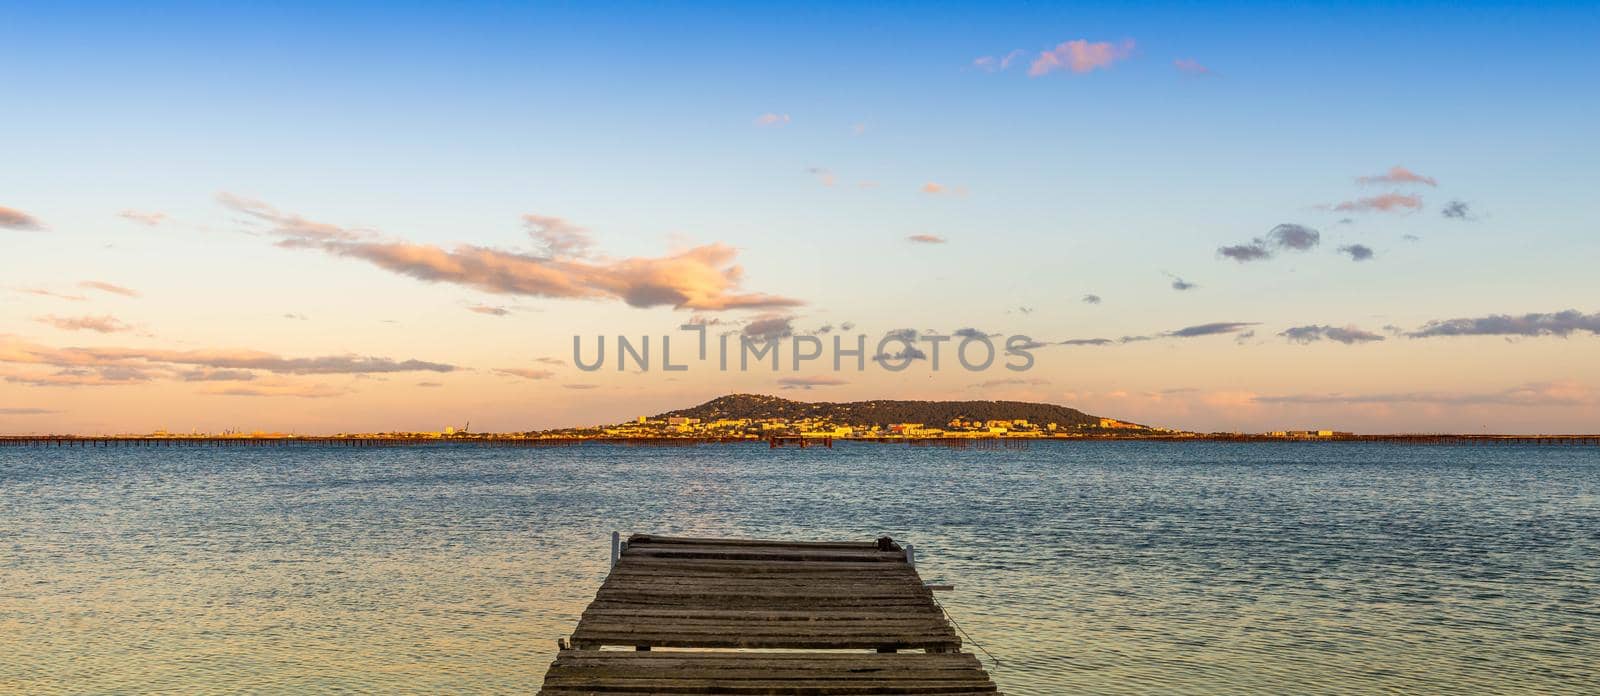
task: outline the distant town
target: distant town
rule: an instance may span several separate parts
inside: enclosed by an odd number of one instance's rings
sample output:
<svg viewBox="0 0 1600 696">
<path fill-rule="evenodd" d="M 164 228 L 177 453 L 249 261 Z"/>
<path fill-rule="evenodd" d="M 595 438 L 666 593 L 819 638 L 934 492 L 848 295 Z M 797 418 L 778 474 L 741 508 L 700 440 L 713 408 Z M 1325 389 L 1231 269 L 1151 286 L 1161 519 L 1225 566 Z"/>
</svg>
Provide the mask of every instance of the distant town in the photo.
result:
<svg viewBox="0 0 1600 696">
<path fill-rule="evenodd" d="M 765 395 L 733 394 L 687 409 L 654 415 L 641 415 L 617 424 L 515 432 L 475 432 L 468 423 L 432 431 L 400 431 L 311 435 L 281 432 L 233 430 L 215 433 L 157 431 L 152 433 L 87 436 L 77 435 L 0 435 L 0 444 L 58 444 L 83 441 L 287 441 L 345 443 L 457 442 L 549 444 L 568 444 L 588 441 L 634 443 L 761 442 L 830 444 L 834 441 L 913 442 L 991 440 L 1167 440 L 1278 441 L 1549 441 L 1556 444 L 1600 443 L 1596 436 L 1416 435 L 1362 435 L 1329 429 L 1280 430 L 1256 433 L 1228 432 L 1201 433 L 1153 426 L 1088 414 L 1060 405 L 999 401 L 919 401 L 801 402 Z"/>
</svg>

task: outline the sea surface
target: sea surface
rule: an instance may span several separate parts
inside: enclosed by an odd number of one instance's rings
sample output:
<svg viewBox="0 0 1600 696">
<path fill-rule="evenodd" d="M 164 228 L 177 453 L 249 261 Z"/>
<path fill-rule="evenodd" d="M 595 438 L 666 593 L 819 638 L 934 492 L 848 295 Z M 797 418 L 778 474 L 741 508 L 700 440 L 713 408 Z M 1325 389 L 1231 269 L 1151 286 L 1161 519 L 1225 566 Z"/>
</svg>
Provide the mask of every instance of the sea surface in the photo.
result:
<svg viewBox="0 0 1600 696">
<path fill-rule="evenodd" d="M 1600 449 L 1317 443 L 1035 443 L 1028 449 L 988 451 L 841 443 L 835 449 L 768 449 L 764 446 L 480 448 L 0 449 L 0 693 L 500 693 L 532 691 L 607 571 L 610 531 L 813 539 L 893 537 L 915 543 L 924 579 L 953 582 L 956 590 L 939 596 L 1009 694 L 1131 693 L 1600 693 Z"/>
</svg>

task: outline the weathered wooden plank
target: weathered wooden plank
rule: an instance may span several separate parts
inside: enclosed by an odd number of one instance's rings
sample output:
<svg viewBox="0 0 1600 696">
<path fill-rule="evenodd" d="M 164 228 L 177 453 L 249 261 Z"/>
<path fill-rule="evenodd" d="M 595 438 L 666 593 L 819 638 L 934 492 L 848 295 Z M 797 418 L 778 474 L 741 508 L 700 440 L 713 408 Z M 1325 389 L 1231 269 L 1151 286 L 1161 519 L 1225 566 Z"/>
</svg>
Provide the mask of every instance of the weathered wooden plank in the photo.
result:
<svg viewBox="0 0 1600 696">
<path fill-rule="evenodd" d="M 824 548 L 865 548 L 872 549 L 879 548 L 879 543 L 875 541 L 862 542 L 858 541 L 804 541 L 782 540 L 679 537 L 647 534 L 634 534 L 629 537 L 629 545 L 644 544 L 671 545 L 675 544 L 692 545 L 763 546 Z"/>
</svg>

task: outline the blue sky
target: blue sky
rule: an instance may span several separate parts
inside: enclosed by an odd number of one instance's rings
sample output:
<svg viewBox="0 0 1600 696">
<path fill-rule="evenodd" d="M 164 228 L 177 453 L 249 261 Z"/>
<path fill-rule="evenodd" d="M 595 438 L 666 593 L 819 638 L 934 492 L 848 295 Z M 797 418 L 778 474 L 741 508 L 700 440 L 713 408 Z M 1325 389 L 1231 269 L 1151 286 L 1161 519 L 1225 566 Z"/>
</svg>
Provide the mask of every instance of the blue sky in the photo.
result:
<svg viewBox="0 0 1600 696">
<path fill-rule="evenodd" d="M 1413 329 L 1432 320 L 1595 310 L 1596 217 L 1587 207 L 1600 154 L 1599 63 L 1588 46 L 1600 25 L 1594 5 L 1447 4 L 1303 6 L 906 4 L 881 6 L 387 4 L 277 5 L 53 3 L 1 5 L 0 205 L 42 221 L 42 231 L 5 231 L 0 335 L 41 346 L 152 346 L 429 358 L 462 367 L 427 393 L 459 410 L 510 411 L 501 427 L 621 419 L 625 393 L 666 408 L 727 388 L 771 392 L 773 377 L 669 383 L 658 374 L 559 392 L 571 371 L 512 387 L 491 385 L 495 368 L 564 353 L 573 333 L 661 333 L 693 312 L 537 295 L 508 296 L 450 282 L 423 282 L 343 256 L 280 248 L 216 198 L 225 191 L 294 215 L 414 244 L 531 251 L 522 215 L 557 216 L 585 229 L 604 256 L 652 258 L 701 243 L 736 247 L 741 290 L 796 298 L 795 328 L 852 321 L 872 331 L 973 327 L 1052 340 L 1146 335 L 1209 322 L 1259 322 L 1256 344 L 1223 338 L 1042 352 L 1036 383 L 981 388 L 956 379 L 866 377 L 805 398 L 1032 398 L 1185 427 L 1245 429 L 1312 424 L 1460 429 L 1490 418 L 1579 428 L 1595 416 L 1592 332 L 1382 340 L 1365 345 L 1298 345 L 1275 334 L 1301 324 Z M 428 408 L 373 410 L 372 403 L 414 403 L 394 382 L 312 388 L 315 401 L 187 392 L 185 384 L 43 385 L 25 375 L 0 386 L 0 407 L 48 412 L 0 420 L 0 428 L 152 426 L 116 415 L 115 405 L 149 389 L 178 421 L 210 426 L 209 413 L 237 422 L 266 407 L 263 427 L 428 425 Z M 1218 255 L 1286 223 L 1319 230 L 1319 247 L 1243 264 Z M 1080 39 L 1119 55 L 1085 72 L 1028 73 L 1040 53 Z M 17 289 L 68 288 L 86 278 L 139 289 L 138 302 L 70 304 Z M 1416 210 L 1343 213 L 1325 208 L 1384 193 L 1421 197 Z M 40 317 L 113 316 L 135 330 L 86 333 Z M 1485 396 L 1529 389 L 1563 397 L 1483 412 Z M 1438 182 L 1359 185 L 1397 165 Z M 1133 397 L 1178 389 L 1221 397 L 1183 404 Z M 1429 397 L 1399 404 L 1407 423 L 1358 395 Z M 1352 398 L 1293 410 L 1276 399 L 1337 393 Z M 1009 69 L 988 71 L 975 60 L 1022 52 Z M 777 310 L 713 312 L 733 325 Z M 515 310 L 497 318 L 461 310 L 484 302 Z M 1335 250 L 1356 243 L 1376 253 L 1358 264 Z M 130 224 L 123 210 L 160 213 L 158 225 Z M 1439 214 L 1453 200 L 1469 204 L 1465 220 Z M 1175 293 L 1167 273 L 1201 286 Z M 907 243 L 916 234 L 940 236 L 947 244 Z"/>
</svg>

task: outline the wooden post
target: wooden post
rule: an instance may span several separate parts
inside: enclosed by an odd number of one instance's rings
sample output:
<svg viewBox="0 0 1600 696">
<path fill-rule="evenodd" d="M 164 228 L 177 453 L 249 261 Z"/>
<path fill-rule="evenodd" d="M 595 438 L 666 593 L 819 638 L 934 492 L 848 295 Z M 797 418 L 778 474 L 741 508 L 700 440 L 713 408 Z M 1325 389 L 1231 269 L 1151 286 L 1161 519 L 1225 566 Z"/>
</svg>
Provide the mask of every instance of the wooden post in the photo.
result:
<svg viewBox="0 0 1600 696">
<path fill-rule="evenodd" d="M 611 537 L 611 568 L 615 568 L 620 559 L 621 547 L 620 533 L 614 530 Z"/>
<path fill-rule="evenodd" d="M 908 564 L 914 568 L 916 564 L 916 559 L 914 547 L 912 543 L 906 543 L 904 546 L 905 557 Z"/>
</svg>

